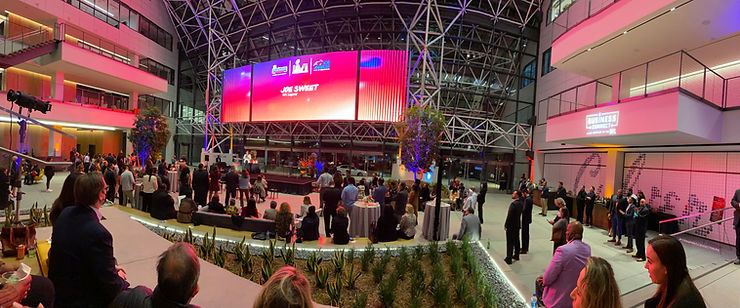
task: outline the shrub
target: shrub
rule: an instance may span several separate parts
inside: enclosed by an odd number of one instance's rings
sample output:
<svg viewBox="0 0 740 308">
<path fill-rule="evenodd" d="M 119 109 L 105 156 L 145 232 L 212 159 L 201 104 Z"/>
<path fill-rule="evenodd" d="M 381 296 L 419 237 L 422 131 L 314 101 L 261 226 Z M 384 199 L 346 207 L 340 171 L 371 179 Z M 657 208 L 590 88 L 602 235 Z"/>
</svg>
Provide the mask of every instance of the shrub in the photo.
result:
<svg viewBox="0 0 740 308">
<path fill-rule="evenodd" d="M 385 273 L 387 262 L 386 258 L 384 256 L 384 258 L 374 264 L 372 270 L 373 279 L 376 284 L 380 283 L 383 279 L 383 277 Z"/>
<path fill-rule="evenodd" d="M 436 307 L 446 307 L 450 306 L 449 303 L 450 300 L 449 295 L 449 284 L 444 278 L 440 277 L 441 278 L 433 278 L 430 284 L 430 290 L 432 297 L 434 303 Z"/>
<path fill-rule="evenodd" d="M 498 306 L 498 299 L 495 293 L 491 287 L 487 285 L 483 285 L 481 288 L 480 292 L 482 296 L 483 300 L 483 307 L 490 308 L 497 308 Z"/>
<path fill-rule="evenodd" d="M 394 270 L 398 279 L 402 279 L 407 269 L 408 269 L 409 257 L 404 247 L 402 247 L 398 257 L 396 259 L 395 268 Z"/>
<path fill-rule="evenodd" d="M 328 271 L 322 266 L 321 266 L 316 270 L 315 274 L 316 282 L 316 287 L 320 289 L 323 289 L 326 285 L 328 278 Z"/>
<path fill-rule="evenodd" d="M 361 256 L 361 268 L 363 272 L 367 272 L 370 268 L 370 266 L 373 262 L 375 257 L 375 250 L 372 244 L 368 243 L 368 244 Z"/>
<path fill-rule="evenodd" d="M 395 292 L 397 285 L 398 277 L 392 274 L 390 278 L 384 280 L 378 287 L 378 292 L 381 303 L 384 307 L 393 307 L 393 303 L 395 300 Z"/>
<path fill-rule="evenodd" d="M 439 247 L 437 242 L 432 242 L 428 247 L 428 257 L 432 264 L 435 264 L 440 262 L 441 258 L 439 251 Z"/>
<path fill-rule="evenodd" d="M 351 307 L 354 308 L 366 308 L 367 304 L 367 294 L 363 293 L 361 293 L 355 297 L 355 301 L 352 305 Z"/>
<path fill-rule="evenodd" d="M 458 299 L 463 300 L 464 298 L 468 293 L 468 287 L 465 279 L 462 275 L 458 275 L 455 279 L 455 291 L 458 298 Z"/>
<path fill-rule="evenodd" d="M 422 246 L 421 245 L 417 245 L 414 249 L 413 256 L 414 259 L 420 261 L 422 258 L 424 254 L 424 250 Z"/>
</svg>

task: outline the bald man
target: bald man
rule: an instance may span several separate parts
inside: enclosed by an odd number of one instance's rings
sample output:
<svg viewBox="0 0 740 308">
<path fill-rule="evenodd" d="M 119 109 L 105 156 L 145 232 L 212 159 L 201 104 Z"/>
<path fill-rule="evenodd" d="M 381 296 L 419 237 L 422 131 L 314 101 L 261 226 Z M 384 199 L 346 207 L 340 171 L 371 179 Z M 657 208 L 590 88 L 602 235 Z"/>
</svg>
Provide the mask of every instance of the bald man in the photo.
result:
<svg viewBox="0 0 740 308">
<path fill-rule="evenodd" d="M 199 306 L 189 305 L 190 300 L 199 292 L 198 280 L 200 268 L 198 258 L 192 245 L 182 242 L 177 242 L 170 246 L 166 251 L 161 254 L 157 265 L 158 283 L 154 291 L 144 286 L 139 286 L 133 289 L 120 293 L 111 304 L 109 308 L 160 307 L 182 307 L 195 308 Z"/>
<path fill-rule="evenodd" d="M 568 308 L 572 307 L 572 300 L 570 297 L 570 293 L 576 286 L 580 272 L 585 267 L 587 259 L 591 256 L 591 251 L 590 246 L 582 241 L 583 233 L 583 226 L 580 222 L 574 221 L 567 226 L 566 236 L 568 243 L 557 248 L 554 255 L 543 276 L 539 277 L 536 284 L 539 295 L 541 286 L 542 288 L 541 297 L 546 307 L 555 308 Z"/>
</svg>

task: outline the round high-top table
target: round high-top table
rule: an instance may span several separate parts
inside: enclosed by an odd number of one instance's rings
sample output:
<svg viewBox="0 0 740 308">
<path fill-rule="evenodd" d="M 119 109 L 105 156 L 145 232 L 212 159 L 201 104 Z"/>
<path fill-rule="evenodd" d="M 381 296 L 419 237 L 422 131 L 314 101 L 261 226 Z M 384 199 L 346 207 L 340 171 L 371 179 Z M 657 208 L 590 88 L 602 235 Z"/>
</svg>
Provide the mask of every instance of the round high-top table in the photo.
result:
<svg viewBox="0 0 740 308">
<path fill-rule="evenodd" d="M 179 190 L 178 171 L 171 171 L 167 170 L 167 176 L 169 181 L 170 189 L 171 192 L 178 192 Z"/>
<path fill-rule="evenodd" d="M 371 234 L 370 225 L 378 220 L 381 213 L 379 203 L 373 202 L 356 201 L 354 204 L 350 217 L 349 235 L 352 237 L 362 237 L 367 238 Z"/>
<path fill-rule="evenodd" d="M 425 239 L 430 240 L 434 240 L 433 236 L 434 222 L 434 216 L 436 208 L 435 200 L 426 202 L 426 207 L 424 212 L 424 216 L 422 228 L 422 234 Z M 446 240 L 449 234 L 450 216 L 450 204 L 443 202 L 442 201 L 440 211 L 440 219 L 438 232 L 440 241 Z"/>
</svg>

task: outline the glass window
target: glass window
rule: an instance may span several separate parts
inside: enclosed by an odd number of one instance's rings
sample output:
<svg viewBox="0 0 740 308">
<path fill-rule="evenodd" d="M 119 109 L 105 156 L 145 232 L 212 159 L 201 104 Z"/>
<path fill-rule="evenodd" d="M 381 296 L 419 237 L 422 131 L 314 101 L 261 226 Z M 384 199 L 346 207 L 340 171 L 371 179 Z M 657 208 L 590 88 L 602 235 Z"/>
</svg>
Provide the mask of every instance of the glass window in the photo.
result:
<svg viewBox="0 0 740 308">
<path fill-rule="evenodd" d="M 526 65 L 523 71 L 523 76 L 521 79 L 521 88 L 525 87 L 530 84 L 534 82 L 536 77 L 536 62 L 537 61 L 533 60 L 528 64 Z"/>
<path fill-rule="evenodd" d="M 132 10 L 130 11 L 129 22 L 129 27 L 133 30 L 138 31 L 139 18 L 139 14 L 136 12 Z"/>
<path fill-rule="evenodd" d="M 554 70 L 555 68 L 551 66 L 551 48 L 542 53 L 542 76 L 543 76 L 550 72 Z"/>
</svg>

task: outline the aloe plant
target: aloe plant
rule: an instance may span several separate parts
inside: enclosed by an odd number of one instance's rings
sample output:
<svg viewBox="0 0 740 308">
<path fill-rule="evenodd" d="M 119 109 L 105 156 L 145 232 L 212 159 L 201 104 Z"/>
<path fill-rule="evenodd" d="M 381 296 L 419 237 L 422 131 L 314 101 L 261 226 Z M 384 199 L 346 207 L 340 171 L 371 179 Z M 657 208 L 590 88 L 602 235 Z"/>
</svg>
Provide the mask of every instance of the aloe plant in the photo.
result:
<svg viewBox="0 0 740 308">
<path fill-rule="evenodd" d="M 248 253 L 248 250 L 247 253 L 243 258 L 243 259 L 239 260 L 241 273 L 242 276 L 251 275 L 251 274 L 253 270 L 253 263 L 251 258 L 251 254 Z"/>
<path fill-rule="evenodd" d="M 235 246 L 234 251 L 236 258 L 239 262 L 241 262 L 247 259 L 251 259 L 251 253 L 249 247 L 249 246 L 246 242 L 246 237 L 243 237 L 242 241 Z"/>
<path fill-rule="evenodd" d="M 214 254 L 214 263 L 218 266 L 222 268 L 224 268 L 226 259 L 226 254 L 222 247 L 220 245 Z"/>
<path fill-rule="evenodd" d="M 352 305 L 351 307 L 354 308 L 366 308 L 367 304 L 367 294 L 363 293 L 361 293 L 355 297 L 355 301 Z"/>
<path fill-rule="evenodd" d="M 362 272 L 355 274 L 354 267 L 354 263 L 351 263 L 349 269 L 346 274 L 346 287 L 349 289 L 354 289 L 357 281 L 362 274 Z"/>
<path fill-rule="evenodd" d="M 375 249 L 371 243 L 368 243 L 368 244 L 361 256 L 361 269 L 363 272 L 367 272 L 370 268 L 370 266 L 373 262 L 375 257 Z"/>
<path fill-rule="evenodd" d="M 188 228 L 183 238 L 183 242 L 190 243 L 188 244 L 194 245 L 195 241 L 193 236 L 192 231 L 190 228 Z"/>
<path fill-rule="evenodd" d="M 47 209 L 47 205 L 45 205 L 43 209 L 43 217 L 45 224 L 45 226 L 49 226 L 51 223 L 49 217 L 49 213 Z"/>
<path fill-rule="evenodd" d="M 271 263 L 274 261 L 275 255 L 275 241 L 273 240 L 269 240 L 269 244 L 268 248 L 263 249 L 262 253 L 262 257 L 265 262 Z"/>
<path fill-rule="evenodd" d="M 285 265 L 294 266 L 295 262 L 295 242 L 293 242 L 292 247 L 293 248 L 287 247 L 287 242 L 284 246 L 281 253 L 281 257 L 283 260 Z"/>
<path fill-rule="evenodd" d="M 317 269 L 320 265 L 322 263 L 323 259 L 320 255 L 320 250 L 322 249 L 318 249 L 318 255 L 316 251 L 312 252 L 311 256 L 308 258 L 306 263 L 307 269 L 309 273 L 315 273 Z"/>
<path fill-rule="evenodd" d="M 316 287 L 320 289 L 323 289 L 326 285 L 329 275 L 327 269 L 322 266 L 321 266 L 316 270 L 315 274 L 316 282 Z"/>
<path fill-rule="evenodd" d="M 396 259 L 395 268 L 394 270 L 397 275 L 399 279 L 402 279 L 405 274 L 407 269 L 408 269 L 409 257 L 404 246 L 400 250 L 399 256 Z"/>
<path fill-rule="evenodd" d="M 334 306 L 339 306 L 340 301 L 341 297 L 341 291 L 343 283 L 340 275 L 339 277 L 337 277 L 336 281 L 327 285 L 327 292 L 330 298 L 330 304 Z"/>
<path fill-rule="evenodd" d="M 334 266 L 335 273 L 340 273 L 342 272 L 344 268 L 345 262 L 344 250 L 340 250 L 342 251 L 336 251 L 332 260 L 332 262 Z"/>
<path fill-rule="evenodd" d="M 266 283 L 272 275 L 274 271 L 270 262 L 263 262 L 261 269 L 262 280 L 262 284 Z"/>
</svg>

